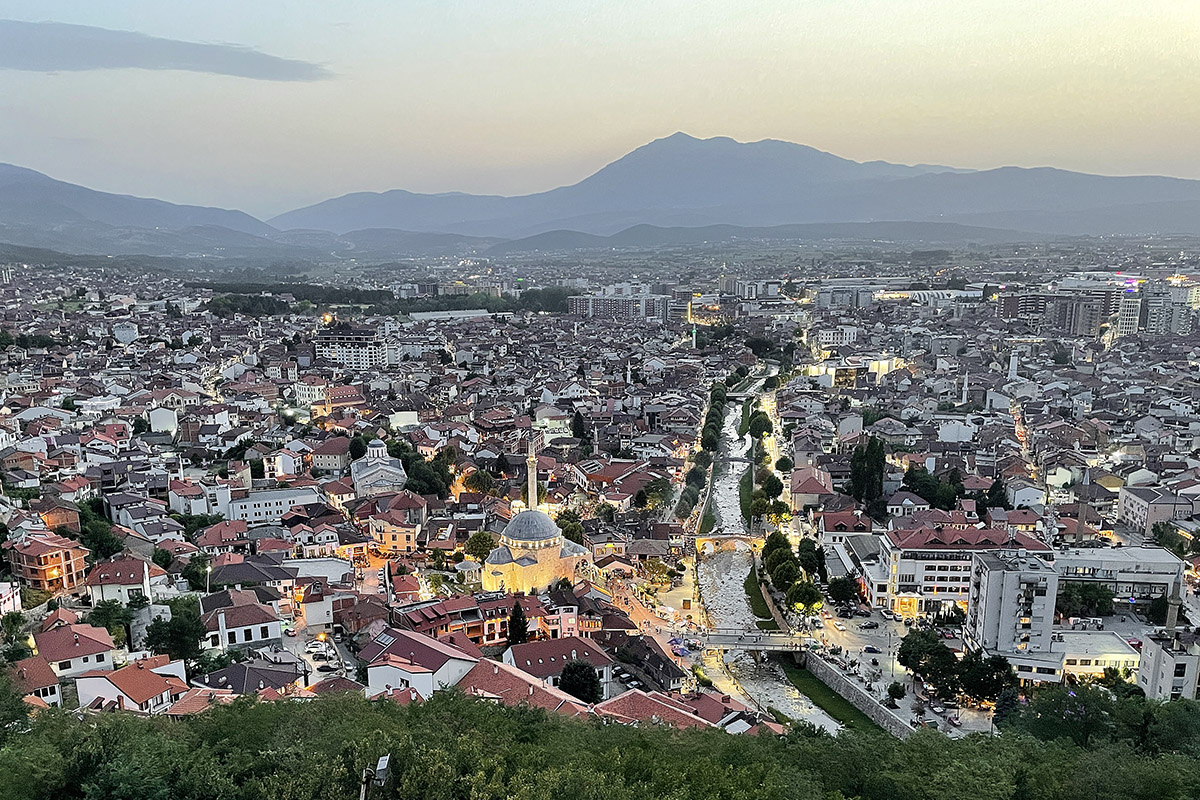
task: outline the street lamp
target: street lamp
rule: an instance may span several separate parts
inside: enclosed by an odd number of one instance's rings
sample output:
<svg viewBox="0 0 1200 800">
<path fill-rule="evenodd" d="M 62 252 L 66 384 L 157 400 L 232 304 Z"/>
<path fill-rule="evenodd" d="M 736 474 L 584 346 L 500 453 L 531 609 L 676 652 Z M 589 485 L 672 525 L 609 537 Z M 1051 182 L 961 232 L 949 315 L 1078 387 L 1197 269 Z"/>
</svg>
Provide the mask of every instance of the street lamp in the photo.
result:
<svg viewBox="0 0 1200 800">
<path fill-rule="evenodd" d="M 206 566 L 206 594 L 210 594 L 210 584 L 212 568 L 211 564 Z"/>
</svg>

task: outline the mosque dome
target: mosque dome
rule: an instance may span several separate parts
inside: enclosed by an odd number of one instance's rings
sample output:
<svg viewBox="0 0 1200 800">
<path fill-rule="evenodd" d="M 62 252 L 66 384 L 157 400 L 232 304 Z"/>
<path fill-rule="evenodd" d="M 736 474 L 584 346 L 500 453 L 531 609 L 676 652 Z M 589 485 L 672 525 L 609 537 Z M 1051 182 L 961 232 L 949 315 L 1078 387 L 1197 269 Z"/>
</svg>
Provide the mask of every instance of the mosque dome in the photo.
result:
<svg viewBox="0 0 1200 800">
<path fill-rule="evenodd" d="M 561 536 L 560 530 L 552 518 L 543 512 L 535 510 L 526 510 L 515 515 L 502 532 L 502 537 L 518 545 L 530 543 L 544 543 Z"/>
</svg>

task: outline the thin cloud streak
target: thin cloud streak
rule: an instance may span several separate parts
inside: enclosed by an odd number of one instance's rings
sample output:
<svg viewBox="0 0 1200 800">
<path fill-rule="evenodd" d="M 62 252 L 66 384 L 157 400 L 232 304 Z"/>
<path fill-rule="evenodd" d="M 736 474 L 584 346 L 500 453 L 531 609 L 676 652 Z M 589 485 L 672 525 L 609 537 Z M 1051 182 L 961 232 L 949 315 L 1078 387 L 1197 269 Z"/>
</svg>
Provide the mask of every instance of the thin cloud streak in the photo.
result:
<svg viewBox="0 0 1200 800">
<path fill-rule="evenodd" d="M 189 42 L 150 36 L 141 33 L 62 23 L 0 20 L 0 69 L 49 73 L 123 69 L 178 70 L 223 75 L 268 81 L 309 82 L 330 79 L 334 74 L 322 65 L 304 61 L 277 57 L 246 46 Z"/>
</svg>

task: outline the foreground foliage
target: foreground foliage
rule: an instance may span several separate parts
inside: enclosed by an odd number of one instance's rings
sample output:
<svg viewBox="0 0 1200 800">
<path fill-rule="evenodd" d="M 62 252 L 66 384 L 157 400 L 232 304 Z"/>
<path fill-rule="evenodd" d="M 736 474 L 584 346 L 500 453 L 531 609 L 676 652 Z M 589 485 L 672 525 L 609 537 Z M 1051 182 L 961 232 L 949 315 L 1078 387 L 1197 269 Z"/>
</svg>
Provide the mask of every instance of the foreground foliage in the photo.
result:
<svg viewBox="0 0 1200 800">
<path fill-rule="evenodd" d="M 712 730 L 684 733 L 655 728 L 636 729 L 556 717 L 532 710 L 508 709 L 447 693 L 422 706 L 406 708 L 344 696 L 303 703 L 236 703 L 181 722 L 119 714 L 92 716 L 80 721 L 58 711 L 42 713 L 26 731 L 11 731 L 0 751 L 0 798 L 257 798 L 286 800 L 354 798 L 361 769 L 390 751 L 394 779 L 371 797 L 412 798 L 528 798 L 551 799 L 696 798 L 927 800 L 964 797 L 986 800 L 1102 800 L 1106 798 L 1179 799 L 1200 796 L 1200 771 L 1194 758 L 1170 754 L 1146 755 L 1116 744 L 1089 751 L 1069 742 L 1043 743 L 1019 734 L 951 741 L 934 732 L 919 732 L 903 744 L 880 734 L 848 731 L 833 739 L 804 726 L 784 738 L 735 736 Z"/>
</svg>

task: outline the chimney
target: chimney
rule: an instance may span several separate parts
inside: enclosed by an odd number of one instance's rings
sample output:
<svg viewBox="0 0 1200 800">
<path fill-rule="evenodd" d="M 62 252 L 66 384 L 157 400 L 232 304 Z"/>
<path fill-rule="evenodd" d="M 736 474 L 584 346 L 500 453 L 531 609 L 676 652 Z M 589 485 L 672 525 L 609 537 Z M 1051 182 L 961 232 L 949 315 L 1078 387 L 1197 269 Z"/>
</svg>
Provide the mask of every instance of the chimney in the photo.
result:
<svg viewBox="0 0 1200 800">
<path fill-rule="evenodd" d="M 78 633 L 74 633 L 74 646 L 78 647 L 79 643 L 79 637 Z"/>
</svg>

